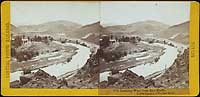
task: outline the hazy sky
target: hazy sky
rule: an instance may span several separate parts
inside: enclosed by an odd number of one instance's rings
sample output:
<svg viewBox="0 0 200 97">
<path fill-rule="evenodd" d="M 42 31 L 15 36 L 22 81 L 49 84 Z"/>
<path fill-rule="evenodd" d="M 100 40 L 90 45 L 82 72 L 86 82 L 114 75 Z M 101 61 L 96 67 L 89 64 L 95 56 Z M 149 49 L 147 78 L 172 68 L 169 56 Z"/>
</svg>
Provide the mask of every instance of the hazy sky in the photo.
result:
<svg viewBox="0 0 200 97">
<path fill-rule="evenodd" d="M 133 23 L 138 21 L 153 20 L 159 21 L 167 24 L 172 25 L 184 22 L 190 19 L 190 3 L 188 2 L 102 2 L 101 5 L 101 23 L 104 24 L 110 25 L 115 24 L 124 24 Z"/>
<path fill-rule="evenodd" d="M 17 26 L 20 25 L 34 24 L 38 24 L 50 21 L 61 20 L 67 20 L 85 25 L 85 24 L 89 24 L 100 20 L 102 24 L 106 25 L 121 24 L 126 24 L 133 23 L 139 21 L 150 20 L 154 20 L 162 22 L 167 24 L 172 25 L 184 22 L 188 20 L 189 20 L 190 12 L 190 3 L 188 2 L 127 2 L 129 1 L 121 2 L 100 2 L 102 3 L 96 2 L 47 2 L 35 2 L 37 1 L 31 2 L 16 2 L 12 1 L 11 4 L 11 23 Z"/>
<path fill-rule="evenodd" d="M 11 4 L 11 23 L 15 25 L 21 25 L 34 24 L 38 24 L 50 21 L 61 20 L 67 20 L 78 23 L 83 24 L 93 23 L 94 22 L 99 21 L 99 3 L 97 2 L 60 2 L 62 1 L 56 2 L 35 2 L 37 1 L 31 2 L 16 2 L 12 1 Z"/>
</svg>

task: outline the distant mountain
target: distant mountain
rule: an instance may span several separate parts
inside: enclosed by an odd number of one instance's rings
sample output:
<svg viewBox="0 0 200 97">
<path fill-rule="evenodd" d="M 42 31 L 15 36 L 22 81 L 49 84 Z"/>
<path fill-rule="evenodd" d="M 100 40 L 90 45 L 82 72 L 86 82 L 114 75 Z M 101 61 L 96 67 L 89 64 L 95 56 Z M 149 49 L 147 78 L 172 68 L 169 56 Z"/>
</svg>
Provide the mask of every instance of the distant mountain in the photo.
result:
<svg viewBox="0 0 200 97">
<path fill-rule="evenodd" d="M 151 36 L 163 38 L 169 39 L 180 43 L 188 44 L 189 40 L 189 21 L 175 25 L 171 26 L 165 24 L 160 22 L 149 20 L 145 21 L 143 21 L 129 24 L 125 25 L 121 25 L 109 26 L 105 27 L 105 29 L 113 33 L 114 34 L 133 34 L 143 36 Z"/>
<path fill-rule="evenodd" d="M 48 22 L 41 24 L 35 25 L 31 25 L 17 26 L 19 27 L 13 26 L 13 28 L 20 30 L 20 31 L 25 33 L 22 33 L 28 36 L 43 35 L 48 35 L 52 36 L 57 39 L 62 38 L 68 37 L 71 38 L 76 38 L 85 40 L 91 42 L 98 43 L 99 36 L 102 32 L 102 34 L 107 34 L 110 32 L 108 31 L 107 31 L 101 26 L 99 21 L 94 23 L 82 26 L 79 24 L 67 21 L 59 20 L 61 21 L 54 21 Z"/>
<path fill-rule="evenodd" d="M 19 29 L 24 32 L 43 32 L 58 33 L 69 32 L 80 27 L 81 27 L 81 25 L 76 23 L 64 20 L 60 20 L 56 21 L 53 21 L 40 24 L 36 25 L 30 25 L 18 26 Z"/>
<path fill-rule="evenodd" d="M 111 26 L 105 27 L 105 28 L 113 33 L 129 33 L 142 35 L 147 34 L 156 34 L 161 31 L 166 29 L 170 26 L 163 23 L 151 20 L 146 20 L 148 21 L 143 21 L 129 24 L 125 25 L 121 25 Z"/>
<path fill-rule="evenodd" d="M 112 26 L 108 26 L 104 28 L 113 33 L 118 33 L 123 32 L 123 33 L 127 32 L 128 26 L 126 25 L 116 25 Z"/>
<path fill-rule="evenodd" d="M 157 37 L 165 38 L 179 42 L 187 44 L 188 43 L 189 31 L 189 21 L 179 24 L 171 26 L 165 24 L 157 21 L 150 20 L 133 23 L 125 25 L 119 25 L 109 26 L 103 27 L 100 23 L 99 21 L 94 23 L 82 26 L 79 24 L 68 21 L 62 20 L 57 20 L 59 21 L 55 21 L 47 22 L 42 24 L 34 25 L 29 25 L 19 26 L 17 27 L 11 24 L 11 32 L 18 33 L 26 33 L 31 36 L 39 34 L 48 35 L 52 35 L 54 38 L 54 36 L 58 38 L 63 37 L 67 37 L 83 39 L 84 40 L 98 44 L 100 34 L 108 34 L 106 35 L 112 34 L 116 34 L 114 35 L 121 34 L 131 34 L 143 36 L 149 36 L 149 35 Z M 37 33 L 32 33 L 32 32 L 36 32 Z"/>
<path fill-rule="evenodd" d="M 10 24 L 10 29 L 12 34 L 18 34 L 23 32 L 15 26 L 16 25 Z"/>
<path fill-rule="evenodd" d="M 173 40 L 181 43 L 188 44 L 189 42 L 189 29 L 190 25 L 189 27 L 190 22 L 188 21 L 186 21 L 186 22 L 171 26 L 167 29 L 162 32 L 161 37 L 171 39 L 169 40 Z"/>
<path fill-rule="evenodd" d="M 147 21 L 138 22 L 131 24 L 128 25 L 128 30 L 130 31 L 132 31 L 130 30 L 135 31 L 139 33 L 148 33 L 155 32 L 159 32 L 169 27 L 170 26 L 163 23 L 155 21 L 149 20 Z"/>
</svg>

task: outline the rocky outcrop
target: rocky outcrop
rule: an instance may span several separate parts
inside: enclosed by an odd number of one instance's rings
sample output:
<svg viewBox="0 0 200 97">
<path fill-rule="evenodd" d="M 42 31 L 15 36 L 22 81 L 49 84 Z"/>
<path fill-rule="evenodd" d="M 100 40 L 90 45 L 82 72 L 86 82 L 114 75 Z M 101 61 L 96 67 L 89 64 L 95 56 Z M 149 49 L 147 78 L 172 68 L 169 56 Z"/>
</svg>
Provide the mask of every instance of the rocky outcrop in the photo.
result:
<svg viewBox="0 0 200 97">
<path fill-rule="evenodd" d="M 112 75 L 108 77 L 108 81 L 106 81 L 100 82 L 100 88 L 147 88 L 154 87 L 154 82 L 151 80 L 145 80 L 144 77 L 140 76 L 139 76 L 133 72 L 129 70 L 126 70 L 125 72 Z"/>
<path fill-rule="evenodd" d="M 27 75 L 20 76 L 20 84 L 23 85 L 30 81 L 33 77 L 33 75 L 31 74 L 25 74 Z"/>
<path fill-rule="evenodd" d="M 44 71 L 40 69 L 37 72 L 29 74 L 26 74 L 22 76 L 20 76 L 20 81 L 17 81 L 11 82 L 11 88 L 63 88 L 68 86 L 68 84 L 66 80 L 64 79 L 59 79 L 59 80 L 54 76 L 49 75 L 49 74 Z"/>
</svg>

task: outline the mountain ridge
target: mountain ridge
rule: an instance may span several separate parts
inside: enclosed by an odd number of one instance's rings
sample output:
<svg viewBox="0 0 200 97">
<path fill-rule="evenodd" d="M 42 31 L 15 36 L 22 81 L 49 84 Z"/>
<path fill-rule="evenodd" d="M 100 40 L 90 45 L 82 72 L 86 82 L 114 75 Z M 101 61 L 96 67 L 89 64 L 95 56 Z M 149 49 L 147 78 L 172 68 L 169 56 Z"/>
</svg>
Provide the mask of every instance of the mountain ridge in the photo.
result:
<svg viewBox="0 0 200 97">
<path fill-rule="evenodd" d="M 58 20 L 56 21 L 52 21 L 39 24 L 35 25 L 26 25 L 18 26 L 18 28 L 24 32 L 47 32 L 45 31 L 54 32 L 63 32 L 70 31 L 77 28 L 81 27 L 81 26 L 80 24 L 69 21 L 63 20 Z"/>
</svg>

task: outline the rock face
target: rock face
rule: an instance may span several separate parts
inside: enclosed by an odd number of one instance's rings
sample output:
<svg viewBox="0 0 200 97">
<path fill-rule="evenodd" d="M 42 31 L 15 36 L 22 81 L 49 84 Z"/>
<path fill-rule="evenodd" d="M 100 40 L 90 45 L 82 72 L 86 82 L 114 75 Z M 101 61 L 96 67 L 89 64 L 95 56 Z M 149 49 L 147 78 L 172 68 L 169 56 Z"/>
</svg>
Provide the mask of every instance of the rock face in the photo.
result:
<svg viewBox="0 0 200 97">
<path fill-rule="evenodd" d="M 100 82 L 100 88 L 145 88 L 154 87 L 154 82 L 151 80 L 145 80 L 144 77 L 140 76 L 139 76 L 133 72 L 129 70 L 126 70 L 125 72 L 112 75 L 108 77 L 108 81 L 106 81 Z"/>
<path fill-rule="evenodd" d="M 40 69 L 35 73 L 27 74 L 20 77 L 20 81 L 17 81 L 11 82 L 11 88 L 63 88 L 68 86 L 66 85 L 68 85 L 66 80 L 64 79 L 59 79 L 59 80 L 54 76 L 49 75 L 49 74 L 44 71 Z"/>
</svg>

